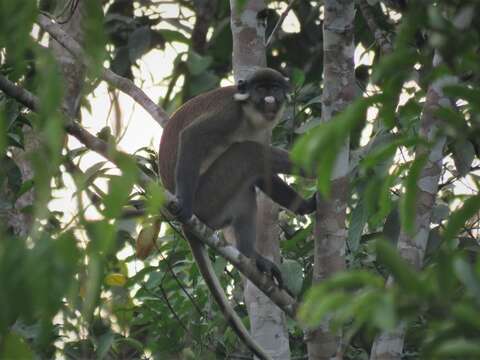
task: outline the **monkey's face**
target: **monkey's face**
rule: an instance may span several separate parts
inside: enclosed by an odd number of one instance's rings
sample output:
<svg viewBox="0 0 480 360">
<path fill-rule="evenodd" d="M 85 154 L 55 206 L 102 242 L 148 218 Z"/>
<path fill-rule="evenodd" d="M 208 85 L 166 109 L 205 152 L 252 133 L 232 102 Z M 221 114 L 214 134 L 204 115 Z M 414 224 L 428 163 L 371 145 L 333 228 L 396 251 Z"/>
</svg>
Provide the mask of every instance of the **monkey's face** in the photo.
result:
<svg viewBox="0 0 480 360">
<path fill-rule="evenodd" d="M 238 92 L 235 96 L 236 101 L 243 101 L 251 114 L 255 112 L 255 118 L 262 118 L 266 123 L 276 121 L 280 117 L 289 87 L 288 80 L 278 72 L 272 69 L 264 68 L 256 71 L 248 78 L 244 81 L 240 81 L 238 85 Z"/>
<path fill-rule="evenodd" d="M 250 100 L 255 109 L 262 114 L 267 121 L 273 121 L 282 108 L 286 98 L 286 89 L 280 83 L 274 82 L 261 82 L 256 84 L 250 91 Z"/>
</svg>

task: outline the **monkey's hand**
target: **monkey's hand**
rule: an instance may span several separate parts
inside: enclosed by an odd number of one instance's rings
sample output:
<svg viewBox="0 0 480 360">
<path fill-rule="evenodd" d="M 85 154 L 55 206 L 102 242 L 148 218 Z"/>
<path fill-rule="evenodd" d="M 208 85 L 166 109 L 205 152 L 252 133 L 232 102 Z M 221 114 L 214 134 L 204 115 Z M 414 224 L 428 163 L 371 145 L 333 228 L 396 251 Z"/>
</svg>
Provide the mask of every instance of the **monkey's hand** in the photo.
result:
<svg viewBox="0 0 480 360">
<path fill-rule="evenodd" d="M 278 267 L 275 263 L 259 254 L 255 254 L 255 259 L 256 265 L 259 270 L 260 271 L 266 274 L 270 277 L 271 277 L 273 281 L 277 281 L 276 282 L 280 288 L 283 288 L 283 281 L 280 269 Z"/>
<path fill-rule="evenodd" d="M 317 192 L 315 192 L 311 197 L 303 202 L 298 208 L 296 212 L 299 215 L 306 215 L 312 213 L 316 211 L 316 202 Z"/>
</svg>

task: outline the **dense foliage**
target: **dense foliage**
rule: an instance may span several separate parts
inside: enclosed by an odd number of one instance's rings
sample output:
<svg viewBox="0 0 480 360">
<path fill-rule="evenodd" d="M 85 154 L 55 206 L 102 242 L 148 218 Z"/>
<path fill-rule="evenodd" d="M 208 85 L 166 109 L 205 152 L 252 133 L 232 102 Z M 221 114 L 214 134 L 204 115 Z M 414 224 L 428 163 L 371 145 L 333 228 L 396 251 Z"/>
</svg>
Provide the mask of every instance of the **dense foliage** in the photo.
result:
<svg viewBox="0 0 480 360">
<path fill-rule="evenodd" d="M 295 89 L 284 121 L 274 130 L 274 144 L 292 149 L 298 162 L 318 170 L 317 182 L 294 178 L 295 186 L 308 196 L 317 188 L 327 197 L 336 153 L 347 138 L 352 150 L 349 203 L 347 261 L 349 270 L 311 289 L 313 250 L 311 219 L 281 212 L 283 268 L 290 291 L 305 302 L 300 312 L 301 323 L 289 321 L 292 355 L 305 355 L 301 325 L 317 325 L 326 316 L 332 319 L 332 327 L 344 331 L 345 359 L 367 359 L 374 336 L 401 324 L 407 328 L 405 358 L 480 358 L 479 164 L 480 138 L 480 7 L 476 1 L 369 1 L 372 18 L 394 48 L 386 55 L 361 12 L 356 12 L 355 37 L 359 62 L 356 67 L 358 100 L 329 124 L 320 124 L 322 81 L 322 1 L 296 1 L 290 12 L 300 23 L 297 32 L 280 31 L 268 52 L 268 64 L 289 74 Z M 40 44 L 45 35 L 34 24 L 40 11 L 56 14 L 54 1 L 0 1 L 0 73 L 38 96 L 41 107 L 34 113 L 0 91 L 0 358 L 9 358 L 173 358 L 224 358 L 244 350 L 213 303 L 184 241 L 165 220 L 154 250 L 141 262 L 134 253 L 139 230 L 154 231 L 163 192 L 157 182 L 156 149 L 145 147 L 127 155 L 117 154 L 115 164 L 103 160 L 83 169 L 78 166 L 80 159 L 93 151 L 84 146 L 69 147 L 60 111 L 63 83 L 51 51 Z M 154 48 L 166 51 L 182 44 L 188 49 L 176 55 L 172 74 L 163 81 L 168 90 L 164 98 L 154 100 L 170 113 L 186 100 L 217 85 L 231 73 L 231 37 L 228 1 L 219 1 L 207 18 L 206 32 L 194 20 L 203 15 L 198 1 L 165 1 L 178 7 L 178 18 L 169 17 L 155 1 L 103 1 L 88 0 L 84 48 L 91 60 L 81 106 L 90 108 L 88 95 L 98 84 L 99 68 L 106 62 L 115 73 L 134 80 L 142 57 Z M 400 231 L 414 231 L 417 181 L 425 159 L 413 156 L 418 147 L 432 148 L 439 137 L 446 137 L 443 167 L 423 267 L 417 271 L 399 256 L 395 248 Z M 444 90 L 457 106 L 435 108 L 441 127 L 433 142 L 419 136 L 418 130 L 429 85 L 448 75 L 458 80 Z M 247 320 L 238 273 L 216 255 L 215 267 L 225 289 L 230 285 L 232 301 L 238 313 Z M 79 209 L 72 219 L 48 206 L 69 178 L 74 180 L 74 197 Z M 281 13 L 274 10 L 287 1 L 269 3 L 267 32 L 271 32 Z M 114 147 L 121 136 L 107 127 L 97 135 Z M 455 18 L 471 13 L 469 26 L 461 32 L 454 24 Z M 432 68 L 433 52 L 442 55 L 443 64 Z M 140 203 L 147 205 L 141 216 L 132 217 Z M 26 171 L 24 153 L 34 173 L 31 179 Z M 393 275 L 394 283 L 385 288 L 387 275 Z M 99 216 L 86 216 L 93 206 Z M 145 175 L 154 181 L 146 185 Z"/>
</svg>

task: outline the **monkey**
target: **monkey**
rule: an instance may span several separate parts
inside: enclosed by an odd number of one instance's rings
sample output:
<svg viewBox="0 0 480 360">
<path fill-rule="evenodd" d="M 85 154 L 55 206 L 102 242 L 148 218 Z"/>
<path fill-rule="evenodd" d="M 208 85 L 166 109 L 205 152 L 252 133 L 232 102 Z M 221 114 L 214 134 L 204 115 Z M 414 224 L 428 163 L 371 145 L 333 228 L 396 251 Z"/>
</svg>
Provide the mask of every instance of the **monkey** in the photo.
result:
<svg viewBox="0 0 480 360">
<path fill-rule="evenodd" d="M 298 214 L 307 214 L 315 211 L 316 203 L 314 196 L 307 200 L 303 198 L 277 174 L 293 174 L 293 168 L 288 152 L 269 145 L 270 132 L 282 117 L 290 85 L 285 77 L 271 68 L 260 68 L 236 85 L 219 88 L 190 99 L 173 114 L 163 131 L 159 151 L 159 171 L 164 187 L 176 195 L 179 205 L 178 213 L 173 215 L 181 221 L 187 221 L 194 213 L 203 223 L 216 230 L 230 228 L 234 235 L 237 247 L 242 254 L 254 260 L 260 271 L 268 273 L 282 286 L 280 271 L 274 263 L 261 255 L 255 250 L 256 229 L 256 189 L 263 191 L 276 203 Z M 229 303 L 213 270 L 208 254 L 199 240 L 184 227 L 184 232 L 201 273 L 228 321 L 239 336 L 259 358 L 269 358 L 252 338 Z"/>
</svg>

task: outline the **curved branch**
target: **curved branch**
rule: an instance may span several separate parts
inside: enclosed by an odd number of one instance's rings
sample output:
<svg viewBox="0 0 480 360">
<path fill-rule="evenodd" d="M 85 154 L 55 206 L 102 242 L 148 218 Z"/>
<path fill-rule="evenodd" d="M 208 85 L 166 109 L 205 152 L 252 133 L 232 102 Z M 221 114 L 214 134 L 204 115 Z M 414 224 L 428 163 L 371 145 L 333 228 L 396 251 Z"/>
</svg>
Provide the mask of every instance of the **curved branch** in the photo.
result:
<svg viewBox="0 0 480 360">
<path fill-rule="evenodd" d="M 128 95 L 145 109 L 159 125 L 163 127 L 168 120 L 168 116 L 163 109 L 154 102 L 138 87 L 130 80 L 121 76 L 106 68 L 103 68 L 101 75 L 102 79 L 104 80 L 114 87 Z M 89 62 L 80 44 L 66 33 L 61 27 L 46 16 L 40 13 L 36 23 L 80 62 L 89 67 Z"/>
</svg>

